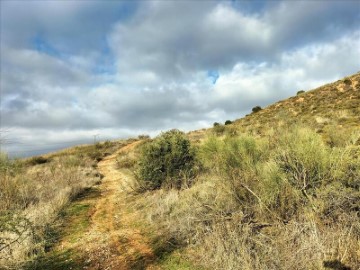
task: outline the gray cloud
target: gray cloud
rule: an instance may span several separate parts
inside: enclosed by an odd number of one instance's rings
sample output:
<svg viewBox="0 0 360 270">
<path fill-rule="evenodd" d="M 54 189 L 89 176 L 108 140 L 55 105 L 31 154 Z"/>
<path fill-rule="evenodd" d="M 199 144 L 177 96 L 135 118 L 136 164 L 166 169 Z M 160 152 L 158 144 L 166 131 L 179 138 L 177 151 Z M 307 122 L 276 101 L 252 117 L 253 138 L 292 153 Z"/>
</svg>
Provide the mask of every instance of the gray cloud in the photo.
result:
<svg viewBox="0 0 360 270">
<path fill-rule="evenodd" d="M 204 5 L 200 1 L 189 10 L 188 3 L 176 4 L 171 3 L 161 4 L 149 4 L 148 8 L 138 12 L 130 23 L 119 23 L 109 37 L 111 46 L 119 59 L 118 66 L 120 73 L 127 72 L 131 75 L 138 73 L 151 72 L 154 82 L 168 78 L 172 80 L 179 78 L 183 79 L 196 70 L 217 69 L 230 69 L 238 62 L 256 61 L 254 62 L 273 61 L 285 50 L 292 50 L 307 44 L 333 40 L 359 27 L 359 3 L 350 1 L 345 3 L 333 1 L 332 2 L 284 1 L 272 6 L 267 11 L 260 13 L 245 13 L 241 10 L 235 9 L 227 2 L 208 2 Z M 151 83 L 151 80 L 144 80 L 145 84 Z"/>
<path fill-rule="evenodd" d="M 1 33 L 3 42 L 13 47 L 20 48 L 28 47 L 35 35 L 41 35 L 46 39 L 57 49 L 67 53 L 75 52 L 79 54 L 93 50 L 97 50 L 102 43 L 110 25 L 116 21 L 121 20 L 126 20 L 132 13 L 136 11 L 137 3 L 124 1 L 117 2 L 113 1 L 37 1 L 35 0 L 30 2 L 18 0 L 1 2 Z"/>
<path fill-rule="evenodd" d="M 79 2 L 34 2 L 25 13 L 20 8 L 21 2 L 1 4 L 1 128 L 10 129 L 12 135 L 21 141 L 37 143 L 41 141 L 51 143 L 68 140 L 88 140 L 94 134 L 101 133 L 103 139 L 128 136 L 143 133 L 155 134 L 160 131 L 176 127 L 187 130 L 205 127 L 216 121 L 223 121 L 240 117 L 257 105 L 265 106 L 270 103 L 293 95 L 300 89 L 309 89 L 358 71 L 360 64 L 360 41 L 358 6 L 358 2 L 287 1 L 255 4 L 207 1 L 186 2 L 142 1 L 129 6 L 124 4 L 77 1 Z M 217 71 L 219 75 L 215 85 L 208 75 L 208 71 Z M 41 33 L 38 47 L 34 46 L 32 39 Z M 20 147 L 15 145 L 9 149 L 15 151 Z"/>
<path fill-rule="evenodd" d="M 281 49 L 288 49 L 301 47 L 301 46 L 325 41 L 329 42 L 355 30 L 359 30 L 360 10 L 360 6 L 359 2 L 350 0 L 345 3 L 341 1 L 285 1 L 279 2 L 279 5 L 273 7 L 264 14 L 264 20 L 271 25 L 273 32 L 273 44 Z"/>
</svg>

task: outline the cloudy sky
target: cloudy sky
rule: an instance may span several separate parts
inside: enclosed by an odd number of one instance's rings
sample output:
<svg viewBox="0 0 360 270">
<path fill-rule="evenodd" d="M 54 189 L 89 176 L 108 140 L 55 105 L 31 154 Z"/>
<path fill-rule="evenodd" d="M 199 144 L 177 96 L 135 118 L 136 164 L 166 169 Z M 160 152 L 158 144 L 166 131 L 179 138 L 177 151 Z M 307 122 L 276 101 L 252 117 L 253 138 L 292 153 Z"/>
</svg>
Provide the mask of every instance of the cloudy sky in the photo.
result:
<svg viewBox="0 0 360 270">
<path fill-rule="evenodd" d="M 2 148 L 16 155 L 22 155 L 43 152 L 68 145 L 92 141 L 95 133 L 101 140 L 127 137 L 145 133 L 155 135 L 159 132 L 175 127 L 186 131 L 211 126 L 214 121 L 221 122 L 242 117 L 257 105 L 265 106 L 293 95 L 299 90 L 306 90 L 360 71 L 360 1 L 203 1 L 197 0 L 157 1 L 20 1 L 1 1 L 1 122 Z"/>
</svg>

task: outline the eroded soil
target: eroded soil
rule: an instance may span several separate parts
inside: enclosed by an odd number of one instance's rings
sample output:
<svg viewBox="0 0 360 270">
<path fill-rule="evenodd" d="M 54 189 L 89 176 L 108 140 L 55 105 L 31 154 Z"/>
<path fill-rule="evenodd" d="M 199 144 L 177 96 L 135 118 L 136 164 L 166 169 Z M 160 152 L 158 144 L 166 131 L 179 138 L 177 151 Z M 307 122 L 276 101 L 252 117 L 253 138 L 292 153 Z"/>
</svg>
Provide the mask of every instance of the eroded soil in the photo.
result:
<svg viewBox="0 0 360 270">
<path fill-rule="evenodd" d="M 116 270 L 157 268 L 151 266 L 155 257 L 150 245 L 150 241 L 139 225 L 139 220 L 127 205 L 129 193 L 126 191 L 129 187 L 128 183 L 132 180 L 124 171 L 117 169 L 116 159 L 118 155 L 131 151 L 140 142 L 135 142 L 121 148 L 115 153 L 106 157 L 98 163 L 98 171 L 104 176 L 100 185 L 86 192 L 71 204 L 65 212 L 64 221 L 62 225 L 62 232 L 57 242 L 46 255 L 25 269 L 74 269 L 103 270 L 112 269 Z"/>
</svg>

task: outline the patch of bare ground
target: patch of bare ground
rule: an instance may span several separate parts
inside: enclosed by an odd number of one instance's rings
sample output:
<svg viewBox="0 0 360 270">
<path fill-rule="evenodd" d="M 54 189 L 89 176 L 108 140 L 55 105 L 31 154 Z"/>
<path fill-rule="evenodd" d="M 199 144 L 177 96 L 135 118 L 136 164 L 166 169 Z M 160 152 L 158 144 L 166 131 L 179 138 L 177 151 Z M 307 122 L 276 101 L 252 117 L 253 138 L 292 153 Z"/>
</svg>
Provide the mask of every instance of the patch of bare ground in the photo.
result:
<svg viewBox="0 0 360 270">
<path fill-rule="evenodd" d="M 99 172 L 105 176 L 101 187 L 102 195 L 95 205 L 95 211 L 91 219 L 91 227 L 84 237 L 85 241 L 84 248 L 89 257 L 88 261 L 90 265 L 87 269 L 133 269 L 133 267 L 140 264 L 144 266 L 153 260 L 154 256 L 148 240 L 140 230 L 133 227 L 134 222 L 136 222 L 136 217 L 126 211 L 126 193 L 124 189 L 128 176 L 116 169 L 116 158 L 119 152 L 107 157 L 98 164 Z M 120 149 L 120 152 L 130 151 L 139 142 L 135 142 Z"/>
<path fill-rule="evenodd" d="M 81 233 L 77 237 L 66 235 L 54 249 L 58 251 L 67 250 L 72 250 L 73 253 L 81 257 L 79 269 L 99 270 L 112 269 L 122 270 L 131 269 L 144 269 L 154 261 L 154 253 L 150 246 L 150 241 L 138 226 L 134 226 L 138 221 L 136 215 L 127 209 L 126 203 L 127 199 L 126 184 L 130 180 L 128 175 L 116 168 L 116 158 L 119 153 L 130 151 L 140 142 L 134 142 L 122 148 L 115 153 L 104 158 L 98 165 L 98 170 L 104 177 L 99 187 L 99 196 L 82 199 L 82 204 L 91 205 L 86 214 L 88 224 L 85 232 Z"/>
</svg>

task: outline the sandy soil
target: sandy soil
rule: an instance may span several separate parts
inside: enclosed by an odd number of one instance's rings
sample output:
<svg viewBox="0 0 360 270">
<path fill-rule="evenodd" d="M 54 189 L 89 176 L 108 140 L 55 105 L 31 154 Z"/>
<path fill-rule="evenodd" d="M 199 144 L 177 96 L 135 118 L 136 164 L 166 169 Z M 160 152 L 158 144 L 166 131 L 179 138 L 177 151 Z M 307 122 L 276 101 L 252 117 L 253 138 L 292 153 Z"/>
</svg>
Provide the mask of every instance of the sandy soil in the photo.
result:
<svg viewBox="0 0 360 270">
<path fill-rule="evenodd" d="M 104 177 L 100 186 L 100 190 L 101 194 L 100 198 L 93 198 L 93 208 L 89 220 L 90 224 L 88 230 L 76 244 L 75 249 L 80 251 L 85 257 L 86 265 L 84 269 L 94 270 L 119 269 L 146 269 L 154 259 L 154 255 L 147 238 L 134 224 L 137 220 L 133 214 L 126 210 L 126 198 L 128 193 L 126 191 L 126 183 L 131 180 L 125 173 L 120 170 L 116 169 L 116 157 L 122 152 L 130 151 L 140 142 L 135 142 L 124 147 L 112 155 L 105 157 L 102 161 L 98 163 L 98 170 Z M 69 248 L 69 243 L 62 243 Z"/>
</svg>

